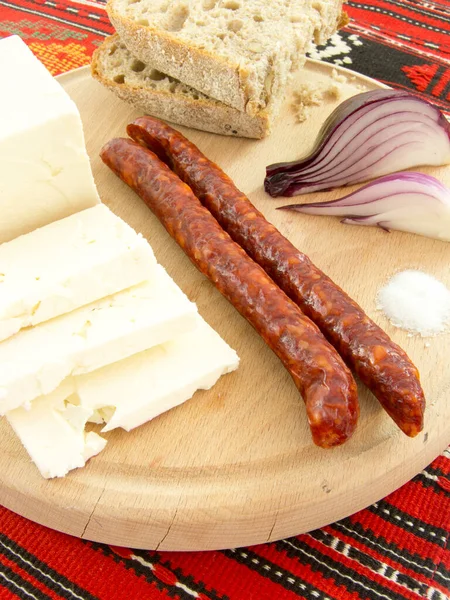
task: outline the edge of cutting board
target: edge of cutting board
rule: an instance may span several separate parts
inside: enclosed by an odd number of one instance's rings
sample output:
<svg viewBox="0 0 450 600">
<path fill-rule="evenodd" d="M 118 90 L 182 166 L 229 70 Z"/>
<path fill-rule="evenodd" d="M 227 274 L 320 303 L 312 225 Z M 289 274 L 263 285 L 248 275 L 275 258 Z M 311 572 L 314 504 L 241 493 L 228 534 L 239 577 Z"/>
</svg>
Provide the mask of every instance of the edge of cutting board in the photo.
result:
<svg viewBox="0 0 450 600">
<path fill-rule="evenodd" d="M 84 123 L 87 145 L 101 197 L 114 211 L 149 238 L 158 259 L 190 298 L 198 303 L 200 313 L 243 358 L 238 372 L 223 377 L 211 391 L 197 393 L 194 399 L 130 433 L 111 431 L 105 451 L 62 480 L 43 480 L 4 419 L 0 423 L 0 502 L 6 507 L 40 524 L 86 539 L 121 546 L 165 550 L 204 550 L 252 545 L 299 534 L 326 525 L 366 507 L 409 481 L 450 444 L 448 425 L 450 417 L 450 378 L 445 357 L 450 354 L 450 335 L 441 336 L 426 343 L 392 327 L 375 308 L 375 292 L 386 279 L 402 268 L 422 268 L 449 284 L 450 245 L 396 232 L 389 236 L 374 229 L 344 227 L 334 219 L 300 217 L 275 210 L 277 202 L 267 198 L 261 188 L 265 164 L 291 158 L 310 143 L 333 104 L 313 108 L 310 121 L 297 126 L 288 106 L 272 137 L 262 141 L 232 139 L 180 128 L 213 160 L 219 163 L 277 227 L 352 295 L 379 324 L 406 349 L 421 370 L 428 401 L 425 430 L 413 440 L 400 433 L 364 386 L 360 386 L 361 417 L 357 433 L 345 446 L 327 452 L 312 445 L 301 401 L 287 373 L 250 327 L 190 263 L 142 203 L 99 162 L 98 151 L 108 138 L 125 134 L 125 125 L 139 113 L 114 97 L 90 77 L 88 66 L 60 76 L 59 80 L 77 103 Z M 355 80 L 343 86 L 345 93 L 385 86 L 348 70 L 309 60 L 303 76 L 331 80 L 332 68 Z M 449 180 L 449 169 L 424 170 Z M 339 192 L 314 197 L 338 197 Z"/>
</svg>

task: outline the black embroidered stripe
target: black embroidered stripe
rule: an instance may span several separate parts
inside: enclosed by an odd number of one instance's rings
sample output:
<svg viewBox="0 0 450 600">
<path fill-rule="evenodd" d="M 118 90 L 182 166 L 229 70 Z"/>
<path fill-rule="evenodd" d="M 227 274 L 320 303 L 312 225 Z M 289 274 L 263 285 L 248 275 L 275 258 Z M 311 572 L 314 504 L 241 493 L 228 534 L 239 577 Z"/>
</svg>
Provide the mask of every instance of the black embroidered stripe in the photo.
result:
<svg viewBox="0 0 450 600">
<path fill-rule="evenodd" d="M 17 543 L 9 538 L 5 534 L 0 534 L 0 552 L 18 565 L 22 569 L 46 585 L 47 587 L 67 600 L 98 600 L 98 598 L 73 582 L 54 569 L 50 567 Z"/>
<path fill-rule="evenodd" d="M 55 12 L 57 12 L 64 16 L 67 13 L 79 16 L 79 18 L 88 20 L 91 19 L 103 25 L 107 25 L 111 30 L 111 25 L 104 6 L 97 4 L 97 0 L 93 0 L 93 6 L 89 6 L 82 4 L 83 0 L 71 0 L 72 4 L 66 0 L 59 2 L 59 0 L 26 0 L 26 4 L 32 4 L 41 8 L 49 8 Z M 23 4 L 21 0 L 10 0 L 17 9 L 21 9 Z M 77 26 L 77 22 L 70 21 L 70 25 Z M 46 11 L 45 15 L 47 18 L 48 14 Z M 42 15 L 42 10 L 40 14 Z"/>
<path fill-rule="evenodd" d="M 350 6 L 372 12 L 374 12 L 395 18 L 397 20 L 405 22 L 409 24 L 415 25 L 420 28 L 426 29 L 431 31 L 448 35 L 448 31 L 423 22 L 412 19 L 398 14 L 391 11 L 375 7 L 369 4 L 363 4 L 355 2 L 350 1 L 349 4 Z"/>
<path fill-rule="evenodd" d="M 126 569 L 133 572 L 139 576 L 143 576 L 148 583 L 153 584 L 161 591 L 173 598 L 179 598 L 182 600 L 193 600 L 193 595 L 179 587 L 162 582 L 150 567 L 143 564 L 135 559 L 120 556 L 111 550 L 109 546 L 92 542 L 88 542 L 93 549 L 100 551 L 106 556 L 110 557 L 118 564 L 124 565 Z M 224 596 L 218 596 L 214 590 L 210 590 L 202 583 L 189 576 L 184 575 L 179 569 L 173 569 L 163 562 L 155 552 L 151 554 L 147 551 L 140 551 L 132 549 L 132 554 L 151 564 L 160 564 L 166 568 L 169 568 L 179 581 L 197 593 L 201 593 L 210 600 L 229 600 Z"/>
<path fill-rule="evenodd" d="M 0 592 L 2 586 L 14 594 L 14 595 L 23 600 L 52 600 L 51 597 L 46 594 L 24 579 L 17 573 L 4 564 L 0 564 Z"/>
<path fill-rule="evenodd" d="M 424 93 L 427 94 L 432 94 L 433 90 L 439 83 L 442 77 L 446 76 L 448 69 L 443 66 L 439 66 L 436 72 L 430 81 Z M 449 87 L 449 82 L 447 82 L 445 86 L 440 93 L 440 97 L 441 96 L 446 98 Z"/>
<path fill-rule="evenodd" d="M 405 72 L 403 68 L 415 66 L 418 60 L 417 53 L 407 48 L 400 48 L 394 44 L 390 44 L 387 39 L 377 40 L 358 34 L 363 41 L 362 45 L 351 48 L 352 64 L 347 67 L 356 72 L 362 72 L 368 76 L 379 80 L 395 88 L 410 90 L 429 101 L 429 95 L 418 92 L 414 85 Z M 438 97 L 433 97 L 432 102 L 443 110 L 450 111 L 450 102 L 442 95 Z M 352 45 L 350 37 L 353 33 L 346 31 L 341 31 L 339 35 L 347 45 Z M 321 56 L 322 61 L 334 64 L 335 56 Z M 431 60 L 439 64 L 446 61 L 436 58 Z M 324 49 L 320 45 L 317 50 Z"/>
<path fill-rule="evenodd" d="M 176 576 L 180 583 L 184 584 L 189 588 L 198 593 L 200 593 L 212 600 L 229 600 L 229 596 L 221 595 L 213 588 L 209 588 L 200 580 L 198 580 L 191 576 L 184 574 L 180 568 L 174 568 L 171 563 L 166 554 L 162 553 L 154 552 L 151 557 L 151 561 L 156 564 L 160 564 L 171 571 Z M 140 556 L 147 560 L 148 560 L 148 553 L 144 551 L 133 550 L 133 554 Z M 189 597 L 192 600 L 192 596 Z"/>
<path fill-rule="evenodd" d="M 339 549 L 339 542 L 334 548 L 333 544 L 335 537 L 322 530 L 317 530 L 308 534 L 318 541 L 353 560 L 365 567 L 389 580 L 399 584 L 413 592 L 420 594 L 421 597 L 425 597 L 429 588 L 427 585 L 418 583 L 414 578 L 387 565 L 380 560 L 375 558 L 364 552 L 354 547 L 351 547 L 342 542 L 341 543 L 343 547 Z"/>
<path fill-rule="evenodd" d="M 397 526 L 406 531 L 429 542 L 437 545 L 442 548 L 445 548 L 447 537 L 447 531 L 439 527 L 434 526 L 427 523 L 402 511 L 385 500 L 382 500 L 366 509 L 380 517 L 386 521 Z"/>
<path fill-rule="evenodd" d="M 332 579 L 336 585 L 340 585 L 345 587 L 349 593 L 357 593 L 361 599 L 366 600 L 402 600 L 408 597 L 381 584 L 336 560 L 333 559 L 329 556 L 324 557 L 322 553 L 299 539 L 293 538 L 278 543 L 283 550 L 290 556 L 297 556 L 298 560 L 310 565 L 312 570 L 320 572 L 322 576 L 328 579 Z M 336 550 L 341 552 L 344 550 L 345 544 L 341 541 L 342 547 L 337 546 Z M 345 555 L 355 560 L 354 556 L 350 556 L 350 552 Z M 354 549 L 348 546 L 348 550 Z"/>
<path fill-rule="evenodd" d="M 425 488 L 432 488 L 435 493 L 446 496 L 450 496 L 450 491 L 441 485 L 439 482 L 449 478 L 443 476 L 441 477 L 437 476 L 437 481 L 433 478 L 429 477 L 423 472 L 415 476 L 412 481 L 419 482 Z M 432 474 L 428 468 L 426 473 Z"/>
<path fill-rule="evenodd" d="M 284 551 L 291 557 L 296 558 L 302 563 L 309 565 L 313 571 L 320 572 L 322 576 L 328 579 L 332 579 L 336 585 L 345 587 L 348 592 L 358 594 L 361 599 L 366 600 L 406 600 L 408 596 L 393 591 L 388 587 L 384 586 L 370 578 L 345 565 L 341 562 L 334 560 L 329 556 L 325 556 L 319 551 L 297 538 L 293 538 L 276 543 L 279 550 Z"/>
<path fill-rule="evenodd" d="M 387 4 L 391 4 L 392 5 L 409 11 L 420 15 L 423 17 L 436 18 L 436 16 L 428 10 L 421 5 L 420 4 L 416 6 L 409 4 L 406 7 L 402 0 L 385 0 Z M 443 14 L 439 14 L 439 20 L 444 21 L 442 22 L 450 23 L 450 18 L 448 18 Z"/>
<path fill-rule="evenodd" d="M 425 577 L 432 577 L 436 567 L 434 563 L 431 559 L 423 557 L 417 554 L 412 554 L 403 548 L 400 549 L 394 542 L 388 542 L 385 538 L 378 536 L 370 529 L 364 528 L 359 522 L 353 522 L 349 519 L 344 519 L 330 526 L 331 529 L 365 545 L 365 546 L 386 556 L 400 565 Z"/>
<path fill-rule="evenodd" d="M 109 546 L 93 542 L 88 542 L 92 548 L 110 558 L 117 564 L 121 564 L 129 571 L 144 578 L 148 583 L 154 585 L 160 592 L 164 592 L 168 596 L 172 598 L 178 598 L 181 600 L 192 600 L 192 596 L 183 590 L 175 588 L 162 582 L 159 578 L 155 576 L 153 572 L 150 568 L 145 566 L 134 560 L 123 557 L 118 555 L 111 550 Z"/>
<path fill-rule="evenodd" d="M 434 581 L 450 592 L 450 572 L 441 561 L 436 567 L 436 570 L 434 576 Z"/>
<path fill-rule="evenodd" d="M 428 473 L 437 477 L 441 477 L 448 478 L 450 477 L 450 473 L 448 473 L 444 472 L 441 468 L 430 465 L 424 470 Z"/>
<path fill-rule="evenodd" d="M 221 551 L 224 555 L 256 572 L 261 576 L 268 579 L 289 591 L 297 594 L 301 598 L 305 600 L 338 600 L 338 597 L 332 597 L 303 579 L 296 575 L 252 551 L 246 548 Z"/>
<path fill-rule="evenodd" d="M 107 31 L 103 31 L 97 28 L 90 27 L 79 23 L 74 23 L 73 21 L 50 14 L 46 13 L 45 18 L 51 20 L 84 30 L 99 35 L 106 37 L 110 33 Z M 38 10 L 34 10 L 23 6 L 19 6 L 15 4 L 8 2 L 5 0 L 0 0 L 0 6 L 4 6 L 12 9 L 42 17 L 42 12 Z M 98 23 L 97 20 L 92 19 L 93 22 Z"/>
<path fill-rule="evenodd" d="M 430 8 L 433 8 L 437 10 L 448 11 L 448 7 L 447 6 L 448 0 L 439 0 L 435 1 L 431 0 L 427 0 L 429 1 L 427 3 Z M 410 0 L 411 3 L 421 5 L 423 2 L 423 0 Z"/>
<path fill-rule="evenodd" d="M 407 65 L 410 59 L 413 59 L 413 63 L 428 61 L 440 64 L 446 67 L 448 63 L 447 57 L 449 53 L 445 48 L 440 47 L 440 55 L 432 53 L 433 48 L 426 45 L 421 37 L 410 33 L 406 35 L 399 33 L 397 28 L 383 28 L 373 27 L 363 32 L 359 30 L 357 34 L 364 42 L 362 47 L 352 48 L 352 64 L 345 66 L 365 75 L 369 74 L 371 67 L 370 60 L 371 56 L 378 61 L 384 61 L 384 74 L 377 79 L 382 82 L 386 79 L 386 74 L 394 67 L 402 67 Z M 391 80 L 392 87 L 398 87 L 401 82 L 401 72 L 397 71 L 397 77 Z M 355 66 L 355 59 L 360 52 L 364 56 L 360 68 Z M 377 52 L 376 56 L 372 56 L 368 44 L 373 45 Z M 421 50 L 408 45 L 412 43 L 421 46 Z M 339 36 L 345 35 L 346 31 L 340 31 Z M 426 99 L 430 100 L 431 95 L 427 94 Z"/>
</svg>

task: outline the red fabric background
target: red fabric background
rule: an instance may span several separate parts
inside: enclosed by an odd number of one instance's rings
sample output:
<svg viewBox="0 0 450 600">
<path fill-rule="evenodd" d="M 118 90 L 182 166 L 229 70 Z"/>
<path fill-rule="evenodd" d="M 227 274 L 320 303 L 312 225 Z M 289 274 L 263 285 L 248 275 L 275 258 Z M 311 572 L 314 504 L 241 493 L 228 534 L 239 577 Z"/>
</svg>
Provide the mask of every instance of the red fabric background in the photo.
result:
<svg viewBox="0 0 450 600">
<path fill-rule="evenodd" d="M 416 599 L 443 600 L 450 596 L 450 554 L 448 547 L 450 520 L 450 454 L 449 449 L 405 487 L 369 508 L 326 528 L 286 540 L 250 548 L 206 553 L 185 553 L 136 551 L 87 542 L 41 527 L 0 507 L 0 598 L 5 600 L 28 599 L 128 600 L 179 598 L 183 600 L 292 600 L 299 597 L 314 600 L 357 599 L 378 600 Z M 375 0 L 364 2 L 350 1 L 347 9 L 352 19 L 351 24 L 325 47 L 317 49 L 317 57 L 377 78 L 393 86 L 408 89 L 431 99 L 445 111 L 450 113 L 450 2 L 446 0 Z M 18 33 L 54 75 L 88 63 L 92 53 L 103 37 L 112 31 L 102 2 L 59 0 L 0 0 L 0 37 Z"/>
</svg>

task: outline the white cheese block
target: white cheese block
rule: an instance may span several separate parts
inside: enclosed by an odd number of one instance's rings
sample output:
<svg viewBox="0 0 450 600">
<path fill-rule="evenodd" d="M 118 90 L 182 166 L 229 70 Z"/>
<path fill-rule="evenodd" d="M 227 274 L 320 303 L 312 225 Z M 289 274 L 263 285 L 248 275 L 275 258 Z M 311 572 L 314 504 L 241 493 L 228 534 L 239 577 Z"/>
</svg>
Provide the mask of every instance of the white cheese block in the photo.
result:
<svg viewBox="0 0 450 600">
<path fill-rule="evenodd" d="M 83 466 L 88 458 L 102 450 L 107 441 L 93 432 L 86 434 L 84 430 L 87 420 L 99 423 L 106 421 L 105 432 L 118 427 L 130 430 L 191 398 L 198 389 L 210 389 L 223 374 L 231 372 L 238 367 L 239 357 L 201 317 L 197 316 L 195 329 L 159 346 L 89 374 L 68 378 L 51 394 L 36 399 L 28 410 L 18 408 L 7 413 L 8 420 L 43 476 L 47 478 L 63 476 L 72 469 Z"/>
<path fill-rule="evenodd" d="M 150 279 L 156 268 L 156 260 L 152 250 L 144 238 L 138 234 L 104 205 L 97 205 L 13 240 L 0 246 L 0 342 L 23 328 L 43 322 Z"/>
<path fill-rule="evenodd" d="M 0 40 L 0 70 L 2 78 L 0 110 L 0 244 L 42 226 L 97 204 L 99 200 L 86 150 L 81 119 L 75 104 L 61 86 L 18 36 L 11 36 Z"/>
<path fill-rule="evenodd" d="M 27 407 L 32 400 L 53 391 L 69 375 L 90 372 L 167 341 L 195 327 L 197 311 L 195 304 L 191 303 L 159 264 L 152 280 L 81 308 L 29 329 L 25 329 L 0 344 L 0 416 L 20 406 Z"/>
<path fill-rule="evenodd" d="M 78 398 L 72 395 L 72 382 L 68 380 L 47 396 L 41 397 L 34 402 L 31 411 L 20 408 L 10 412 L 7 417 L 10 424 L 44 478 L 62 477 L 67 474 L 70 470 L 84 466 L 87 460 L 101 451 L 107 443 L 105 439 L 93 432 L 86 433 L 85 428 L 87 420 L 93 412 L 78 405 Z"/>
<path fill-rule="evenodd" d="M 82 406 L 94 412 L 94 421 L 98 422 L 102 420 L 108 422 L 102 431 L 106 432 L 120 427 L 128 431 L 146 422 L 191 398 L 197 390 L 211 388 L 223 374 L 231 372 L 238 367 L 239 359 L 235 351 L 199 316 L 196 329 L 180 336 L 170 341 L 122 361 L 89 374 L 76 377 L 76 389 Z"/>
</svg>

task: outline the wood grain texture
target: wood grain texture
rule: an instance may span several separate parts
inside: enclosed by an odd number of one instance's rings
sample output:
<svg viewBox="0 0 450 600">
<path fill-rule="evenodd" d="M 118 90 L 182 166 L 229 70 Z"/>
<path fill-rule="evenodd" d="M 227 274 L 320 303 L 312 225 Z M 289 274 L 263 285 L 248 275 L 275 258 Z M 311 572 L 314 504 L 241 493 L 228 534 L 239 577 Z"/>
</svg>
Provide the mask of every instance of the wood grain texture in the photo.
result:
<svg viewBox="0 0 450 600">
<path fill-rule="evenodd" d="M 125 125 L 139 115 L 92 80 L 86 68 L 61 76 L 60 81 L 75 100 L 83 118 L 88 149 L 100 195 L 108 206 L 149 239 L 157 258 L 192 301 L 197 302 L 201 314 L 242 357 L 239 370 L 222 378 L 211 391 L 197 393 L 194 399 L 130 433 L 116 431 L 106 434 L 108 445 L 100 455 L 62 480 L 44 481 L 4 419 L 0 424 L 0 502 L 10 509 L 47 526 L 83 538 L 117 545 L 162 550 L 198 550 L 243 546 L 278 539 L 314 529 L 356 512 L 398 488 L 425 467 L 450 443 L 449 429 L 450 405 L 449 334 L 423 341 L 391 326 L 376 308 L 376 292 L 394 273 L 411 267 L 426 271 L 450 286 L 450 244 L 406 234 L 341 225 L 338 219 L 304 216 L 275 209 L 287 200 L 271 200 L 261 189 L 266 164 L 297 158 L 309 149 L 321 124 L 336 104 L 330 101 L 312 109 L 309 122 L 297 125 L 288 100 L 275 133 L 264 142 L 227 138 L 185 129 L 181 130 L 228 173 L 273 224 L 345 290 L 401 345 L 419 367 L 428 403 L 425 429 L 415 440 L 404 437 L 364 386 L 359 386 L 361 416 L 357 432 L 344 447 L 324 451 L 312 445 L 302 400 L 288 374 L 250 326 L 195 268 L 142 202 L 102 164 L 97 154 L 104 143 L 114 136 L 125 136 Z M 311 62 L 297 81 L 331 81 L 331 67 Z M 344 97 L 379 85 L 362 77 L 343 87 Z M 450 184 L 450 168 L 423 169 Z M 343 194 L 339 191 L 311 195 L 311 200 L 336 198 Z"/>
</svg>

